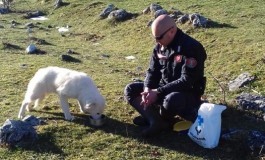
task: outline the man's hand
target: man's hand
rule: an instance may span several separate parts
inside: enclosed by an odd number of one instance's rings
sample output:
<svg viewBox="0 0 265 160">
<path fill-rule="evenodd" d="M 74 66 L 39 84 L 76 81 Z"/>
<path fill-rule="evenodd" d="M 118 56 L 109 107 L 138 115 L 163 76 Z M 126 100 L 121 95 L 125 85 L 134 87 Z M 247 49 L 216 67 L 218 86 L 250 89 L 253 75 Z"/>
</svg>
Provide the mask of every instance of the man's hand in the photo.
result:
<svg viewBox="0 0 265 160">
<path fill-rule="evenodd" d="M 143 92 L 141 93 L 142 97 L 142 100 L 141 105 L 145 106 L 143 107 L 146 108 L 148 103 L 147 95 L 150 93 L 148 92 L 152 89 L 150 89 L 146 87 L 145 87 Z"/>
<path fill-rule="evenodd" d="M 144 108 L 148 107 L 153 104 L 157 101 L 157 93 L 158 95 L 157 89 L 151 89 L 153 90 L 149 89 L 144 89 L 144 92 L 141 93 L 142 97 L 142 100 L 141 105 L 144 105 Z"/>
</svg>

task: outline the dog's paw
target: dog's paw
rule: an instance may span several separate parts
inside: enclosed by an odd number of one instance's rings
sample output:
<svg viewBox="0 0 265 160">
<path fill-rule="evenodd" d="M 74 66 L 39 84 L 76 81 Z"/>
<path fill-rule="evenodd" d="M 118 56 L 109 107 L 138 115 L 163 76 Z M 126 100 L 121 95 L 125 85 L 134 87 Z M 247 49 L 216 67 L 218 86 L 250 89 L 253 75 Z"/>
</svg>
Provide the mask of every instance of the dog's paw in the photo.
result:
<svg viewBox="0 0 265 160">
<path fill-rule="evenodd" d="M 24 115 L 23 114 L 19 114 L 18 117 L 19 119 L 23 119 L 24 117 Z"/>
<path fill-rule="evenodd" d="M 73 121 L 75 119 L 74 116 L 68 116 L 64 118 L 68 121 Z"/>
</svg>

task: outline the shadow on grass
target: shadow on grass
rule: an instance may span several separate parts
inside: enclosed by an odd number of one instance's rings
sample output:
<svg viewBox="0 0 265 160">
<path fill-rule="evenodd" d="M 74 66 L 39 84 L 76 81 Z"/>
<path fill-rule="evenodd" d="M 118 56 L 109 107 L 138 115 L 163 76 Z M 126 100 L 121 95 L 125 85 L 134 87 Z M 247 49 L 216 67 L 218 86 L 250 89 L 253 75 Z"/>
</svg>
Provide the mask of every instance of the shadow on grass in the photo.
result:
<svg viewBox="0 0 265 160">
<path fill-rule="evenodd" d="M 25 145 L 18 147 L 10 146 L 10 151 L 14 151 L 18 149 L 19 148 L 23 150 L 33 151 L 37 153 L 43 153 L 56 154 L 61 157 L 62 155 L 63 157 L 64 153 L 61 149 L 61 148 L 55 145 L 54 141 L 54 133 L 50 132 L 44 132 L 46 133 L 42 133 L 38 134 L 38 140 L 34 142 L 25 144 Z"/>
<path fill-rule="evenodd" d="M 195 143 L 188 137 L 187 132 L 177 132 L 171 131 L 163 132 L 157 136 L 148 138 L 144 138 L 139 135 L 144 128 L 136 126 L 130 123 L 126 122 L 122 122 L 116 119 L 107 116 L 106 123 L 102 126 L 98 127 L 94 127 L 90 125 L 88 120 L 90 116 L 83 114 L 72 114 L 75 116 L 75 120 L 71 122 L 76 124 L 83 125 L 89 127 L 93 130 L 101 130 L 107 133 L 115 134 L 121 136 L 125 138 L 136 139 L 142 143 L 147 143 L 151 145 L 160 147 L 195 157 L 199 157 L 205 159 L 251 159 L 254 157 L 258 157 L 258 155 L 253 155 L 247 145 L 247 137 L 239 137 L 235 139 L 231 140 L 225 140 L 221 138 L 220 139 L 218 147 L 211 149 L 205 149 L 201 147 Z M 248 120 L 242 112 L 230 107 L 222 113 L 222 129 L 228 129 L 235 128 L 239 129 L 258 130 L 261 126 L 261 128 L 265 128 L 265 122 L 255 123 Z M 63 113 L 57 113 L 51 112 L 41 111 L 42 113 L 46 113 L 55 115 L 55 117 L 50 117 L 47 119 L 51 120 L 64 119 Z M 60 150 L 48 142 L 44 143 L 43 141 L 44 145 L 49 145 L 53 146 L 52 152 L 60 152 Z M 46 137 L 43 134 L 43 140 L 52 139 L 52 137 Z M 163 154 L 155 151 L 155 156 L 158 157 Z M 52 136 L 51 132 L 49 136 Z"/>
<path fill-rule="evenodd" d="M 213 21 L 209 21 L 207 24 L 206 28 L 238 28 L 234 26 L 233 26 L 229 24 L 224 23 L 220 23 Z"/>
<path fill-rule="evenodd" d="M 11 49 L 18 50 L 22 50 L 23 48 L 19 46 L 14 44 L 8 43 L 3 42 L 2 45 L 3 45 L 3 49 Z"/>
<path fill-rule="evenodd" d="M 246 147 L 240 143 L 228 143 L 221 140 L 218 147 L 214 149 L 205 149 L 201 147 L 195 143 L 188 137 L 187 132 L 177 132 L 171 131 L 163 132 L 159 135 L 154 137 L 146 138 L 141 137 L 140 134 L 143 128 L 144 127 L 139 127 L 129 123 L 117 121 L 116 119 L 108 118 L 106 124 L 98 129 L 103 130 L 104 132 L 118 135 L 122 136 L 126 138 L 136 139 L 142 143 L 147 143 L 151 145 L 164 148 L 170 150 L 175 151 L 178 153 L 183 153 L 187 155 L 190 155 L 194 157 L 200 157 L 206 159 L 213 159 L 217 158 L 226 159 L 241 159 L 248 156 L 249 152 L 246 152 Z M 158 158 L 161 153 L 156 152 L 154 156 Z"/>
<path fill-rule="evenodd" d="M 59 147 L 55 145 L 54 138 L 54 133 L 50 132 L 44 132 L 46 133 L 41 133 L 37 135 L 39 136 L 38 143 L 34 145 L 36 146 L 33 149 L 32 147 L 33 150 L 39 153 L 49 153 L 58 154 L 62 155 L 64 152 Z"/>
</svg>

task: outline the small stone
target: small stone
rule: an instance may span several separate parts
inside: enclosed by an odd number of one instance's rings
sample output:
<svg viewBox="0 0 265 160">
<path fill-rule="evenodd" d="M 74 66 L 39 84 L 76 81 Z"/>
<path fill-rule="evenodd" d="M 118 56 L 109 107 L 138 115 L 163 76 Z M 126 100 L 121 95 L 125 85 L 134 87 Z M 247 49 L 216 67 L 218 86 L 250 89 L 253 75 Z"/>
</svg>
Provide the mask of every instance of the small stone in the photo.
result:
<svg viewBox="0 0 265 160">
<path fill-rule="evenodd" d="M 150 7 L 145 8 L 142 12 L 144 14 L 146 14 L 150 12 L 150 10 L 151 12 Z"/>
<path fill-rule="evenodd" d="M 23 68 L 27 68 L 27 64 L 21 64 L 20 67 Z"/>
<path fill-rule="evenodd" d="M 69 54 L 73 54 L 74 52 L 70 49 L 68 49 L 67 53 Z"/>
<path fill-rule="evenodd" d="M 26 49 L 26 53 L 31 54 L 36 52 L 37 50 L 36 46 L 34 44 L 30 44 Z"/>
<path fill-rule="evenodd" d="M 105 58 L 110 58 L 110 55 L 104 54 L 100 55 Z"/>
</svg>

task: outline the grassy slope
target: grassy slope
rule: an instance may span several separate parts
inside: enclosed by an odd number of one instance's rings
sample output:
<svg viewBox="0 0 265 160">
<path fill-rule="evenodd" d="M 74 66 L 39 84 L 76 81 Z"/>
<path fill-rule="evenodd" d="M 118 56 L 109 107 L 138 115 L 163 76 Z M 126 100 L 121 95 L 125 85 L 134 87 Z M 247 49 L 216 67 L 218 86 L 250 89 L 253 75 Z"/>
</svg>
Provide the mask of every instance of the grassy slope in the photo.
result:
<svg viewBox="0 0 265 160">
<path fill-rule="evenodd" d="M 124 86 L 134 78 L 143 78 L 143 73 L 147 66 L 151 50 L 154 43 L 150 34 L 150 30 L 146 25 L 148 21 L 152 19 L 151 15 L 141 15 L 134 19 L 121 23 L 111 24 L 105 19 L 100 21 L 97 16 L 107 4 L 112 3 L 118 7 L 134 13 L 139 13 L 153 1 L 130 1 L 111 1 L 98 3 L 88 0 L 71 0 L 69 5 L 53 11 L 53 1 L 28 0 L 16 2 L 13 9 L 18 11 L 33 10 L 41 10 L 48 14 L 49 20 L 38 25 L 45 29 L 34 28 L 33 37 L 44 39 L 53 45 L 37 45 L 40 49 L 46 51 L 46 55 L 28 55 L 24 53 L 24 49 L 30 42 L 28 35 L 23 27 L 24 24 L 31 21 L 21 18 L 23 13 L 13 13 L 0 16 L 0 25 L 4 25 L 6 29 L 0 29 L 0 42 L 6 42 L 20 46 L 22 50 L 5 49 L 0 45 L 0 55 L 1 71 L 0 88 L 1 92 L 0 96 L 1 114 L 0 119 L 3 123 L 8 117 L 15 120 L 28 82 L 38 68 L 53 65 L 79 70 L 88 73 L 96 83 L 102 93 L 106 98 L 107 102 L 106 115 L 110 118 L 106 126 L 96 129 L 85 125 L 84 118 L 79 112 L 75 101 L 71 99 L 71 111 L 77 115 L 77 120 L 71 123 L 64 121 L 56 96 L 51 95 L 41 104 L 47 106 L 47 110 L 37 110 L 31 114 L 46 117 L 48 125 L 38 127 L 39 141 L 31 147 L 25 149 L 17 148 L 9 150 L 5 148 L 0 148 L 0 158 L 5 159 L 114 159 L 237 159 L 244 157 L 253 158 L 245 149 L 243 138 L 233 142 L 221 141 L 219 147 L 213 150 L 205 150 L 195 144 L 185 135 L 179 135 L 175 133 L 166 133 L 156 138 L 147 140 L 141 139 L 136 135 L 140 130 L 132 125 L 131 120 L 136 114 L 122 99 Z M 188 1 L 166 1 L 160 0 L 159 4 L 168 10 L 172 7 L 176 8 L 183 12 L 188 13 L 198 12 L 218 23 L 215 28 L 199 29 L 194 29 L 187 24 L 178 26 L 203 43 L 208 53 L 208 58 L 206 62 L 206 72 L 208 80 L 206 95 L 211 102 L 218 103 L 223 99 L 219 86 L 212 76 L 218 79 L 219 83 L 226 87 L 227 83 L 245 71 L 257 76 L 257 80 L 246 88 L 229 94 L 226 90 L 226 100 L 230 105 L 228 110 L 223 113 L 223 128 L 240 128 L 250 130 L 265 130 L 265 123 L 255 122 L 245 118 L 246 113 L 235 110 L 233 99 L 243 91 L 252 93 L 252 89 L 264 95 L 265 89 L 264 84 L 265 80 L 264 75 L 264 41 L 264 12 L 265 6 L 262 0 L 257 0 L 252 2 L 232 0 L 213 1 L 209 0 L 199 1 L 192 0 Z M 60 61 L 59 55 L 65 53 L 69 48 L 80 54 L 74 56 L 82 60 L 82 64 L 67 63 Z M 58 26 L 70 25 L 71 34 L 67 34 L 63 38 L 55 28 L 48 29 L 47 25 Z M 9 28 L 11 19 L 21 23 L 15 28 Z M 130 55 L 136 56 L 136 60 L 128 61 L 124 58 Z M 93 35 L 97 37 L 93 40 L 89 40 Z M 27 64 L 25 68 L 19 67 L 23 64 Z M 106 59 L 103 54 L 110 55 Z"/>
</svg>

